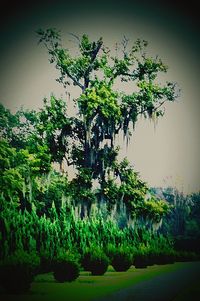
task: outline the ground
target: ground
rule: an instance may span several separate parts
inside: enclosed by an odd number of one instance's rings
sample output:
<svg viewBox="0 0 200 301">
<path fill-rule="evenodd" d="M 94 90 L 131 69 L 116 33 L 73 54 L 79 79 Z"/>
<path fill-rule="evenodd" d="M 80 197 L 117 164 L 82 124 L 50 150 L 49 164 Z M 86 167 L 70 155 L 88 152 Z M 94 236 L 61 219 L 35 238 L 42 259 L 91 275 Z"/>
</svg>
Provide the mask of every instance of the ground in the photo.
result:
<svg viewBox="0 0 200 301">
<path fill-rule="evenodd" d="M 87 272 L 81 272 L 81 274 L 77 280 L 71 283 L 56 283 L 52 274 L 43 274 L 36 277 L 31 287 L 31 291 L 23 295 L 17 295 L 5 294 L 1 289 L 0 294 L 0 300 L 3 301 L 76 301 L 134 301 L 185 301 L 187 300 L 194 301 L 200 300 L 200 290 L 197 282 L 200 277 L 200 262 L 189 262 L 185 263 L 178 263 L 161 266 L 156 265 L 149 267 L 146 269 L 136 269 L 132 267 L 126 272 L 116 272 L 110 267 L 107 273 L 102 276 L 92 276 Z"/>
</svg>

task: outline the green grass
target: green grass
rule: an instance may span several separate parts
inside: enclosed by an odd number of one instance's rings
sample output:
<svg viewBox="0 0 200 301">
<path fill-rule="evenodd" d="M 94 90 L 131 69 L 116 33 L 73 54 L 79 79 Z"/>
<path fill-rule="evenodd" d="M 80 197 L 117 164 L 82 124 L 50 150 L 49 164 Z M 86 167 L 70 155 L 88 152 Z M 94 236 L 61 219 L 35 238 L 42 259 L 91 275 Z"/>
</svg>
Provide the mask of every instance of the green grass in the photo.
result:
<svg viewBox="0 0 200 301">
<path fill-rule="evenodd" d="M 128 287 L 133 285 L 144 280 L 149 279 L 159 274 L 164 273 L 180 268 L 183 265 L 180 263 L 175 263 L 174 265 L 154 266 L 149 267 L 146 269 L 136 269 L 132 267 L 126 272 L 115 272 L 110 266 L 106 273 L 102 276 L 92 276 L 87 272 L 82 272 L 77 280 L 73 282 L 69 283 L 59 283 L 55 282 L 52 274 L 46 274 L 38 275 L 33 283 L 32 282 L 31 290 L 28 294 L 20 295 L 3 294 L 1 291 L 0 298 L 1 301 L 71 301 L 90 301 L 102 297 L 106 296 L 120 289 Z M 179 299 L 175 300 L 179 301 Z"/>
</svg>

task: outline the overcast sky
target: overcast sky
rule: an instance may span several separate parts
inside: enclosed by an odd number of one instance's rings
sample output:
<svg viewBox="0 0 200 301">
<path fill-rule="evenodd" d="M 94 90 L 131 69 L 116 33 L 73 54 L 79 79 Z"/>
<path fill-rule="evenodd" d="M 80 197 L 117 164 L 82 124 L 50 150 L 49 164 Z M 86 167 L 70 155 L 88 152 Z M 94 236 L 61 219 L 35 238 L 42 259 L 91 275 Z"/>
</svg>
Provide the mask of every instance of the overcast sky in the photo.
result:
<svg viewBox="0 0 200 301">
<path fill-rule="evenodd" d="M 149 54 L 158 55 L 170 67 L 165 80 L 178 82 L 181 89 L 181 96 L 177 102 L 167 105 L 165 116 L 160 119 L 155 129 L 153 122 L 139 120 L 127 151 L 122 143 L 120 148 L 124 148 L 123 155 L 127 156 L 136 169 L 140 174 L 142 179 L 148 182 L 150 186 L 176 185 L 188 192 L 200 190 L 200 142 L 199 127 L 200 123 L 199 80 L 199 40 L 197 7 L 194 1 L 190 2 L 190 6 L 186 6 L 180 1 L 95 1 L 62 1 L 44 1 L 31 3 L 19 1 L 12 3 L 5 1 L 2 5 L 0 63 L 0 101 L 7 107 L 14 111 L 22 105 L 26 108 L 36 108 L 41 107 L 43 98 L 49 96 L 52 92 L 57 96 L 65 95 L 65 91 L 55 80 L 57 74 L 53 65 L 49 64 L 47 55 L 44 48 L 37 45 L 37 38 L 35 31 L 39 28 L 55 27 L 61 30 L 66 41 L 70 38 L 69 32 L 79 35 L 86 33 L 95 40 L 102 36 L 106 45 L 111 47 L 125 35 L 132 41 L 139 38 L 149 41 Z"/>
</svg>

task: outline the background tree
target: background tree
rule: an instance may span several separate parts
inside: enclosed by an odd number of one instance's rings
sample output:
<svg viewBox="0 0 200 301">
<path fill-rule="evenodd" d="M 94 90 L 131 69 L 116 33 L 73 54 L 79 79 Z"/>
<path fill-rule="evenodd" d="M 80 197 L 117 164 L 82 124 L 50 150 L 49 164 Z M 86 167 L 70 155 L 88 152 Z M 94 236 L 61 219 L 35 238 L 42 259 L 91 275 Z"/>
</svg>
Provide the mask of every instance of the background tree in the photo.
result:
<svg viewBox="0 0 200 301">
<path fill-rule="evenodd" d="M 190 210 L 190 220 L 187 225 L 186 228 L 188 235 L 200 236 L 200 199 L 200 190 L 199 192 L 193 193 L 190 196 L 191 209 Z M 192 216 L 192 221 L 191 219 Z"/>
<path fill-rule="evenodd" d="M 0 133 L 1 137 L 6 139 L 12 147 L 19 149 L 25 148 L 30 146 L 32 144 L 31 139 L 32 133 L 34 130 L 35 126 L 37 122 L 37 115 L 35 110 L 26 110 L 22 108 L 18 109 L 16 113 L 12 113 L 6 108 L 1 104 L 0 105 Z"/>
</svg>

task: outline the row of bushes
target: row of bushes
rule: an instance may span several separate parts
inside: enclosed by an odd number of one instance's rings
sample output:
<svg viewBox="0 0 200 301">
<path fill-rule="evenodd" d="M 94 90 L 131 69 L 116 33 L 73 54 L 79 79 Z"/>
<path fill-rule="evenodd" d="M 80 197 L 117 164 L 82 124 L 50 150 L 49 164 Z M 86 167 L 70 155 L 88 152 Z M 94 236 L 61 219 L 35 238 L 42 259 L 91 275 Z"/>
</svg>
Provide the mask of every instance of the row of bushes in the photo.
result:
<svg viewBox="0 0 200 301">
<path fill-rule="evenodd" d="M 35 276 L 38 274 L 46 272 L 44 271 L 43 258 L 41 258 L 37 255 L 33 253 L 28 253 L 24 251 L 17 251 L 0 262 L 0 284 L 6 292 L 17 294 L 15 293 L 23 293 L 29 290 Z M 48 263 L 49 267 L 48 266 L 49 271 L 53 272 L 54 278 L 59 282 L 70 282 L 76 279 L 79 275 L 80 270 L 80 266 L 78 261 L 76 257 L 70 254 L 66 253 L 60 253 L 59 255 Z"/>
<path fill-rule="evenodd" d="M 133 254 L 130 249 L 122 248 L 116 249 L 111 246 L 107 248 L 106 252 L 98 248 L 87 250 L 84 254 L 79 255 L 66 252 L 62 252 L 53 258 L 46 257 L 44 256 L 40 257 L 34 253 L 30 254 L 24 251 L 16 251 L 16 252 L 0 262 L 0 281 L 1 285 L 7 292 L 14 293 L 22 293 L 28 291 L 36 275 L 43 273 L 52 272 L 56 281 L 61 282 L 70 282 L 78 278 L 81 269 L 86 271 L 90 271 L 92 275 L 103 275 L 107 270 L 110 263 L 117 272 L 126 271 L 133 265 L 137 268 L 145 268 L 148 266 L 155 264 L 163 264 L 172 263 L 176 261 L 184 261 L 199 260 L 199 257 L 193 253 L 183 252 L 176 252 L 174 251 L 162 253 L 140 252 L 135 250 Z"/>
<path fill-rule="evenodd" d="M 179 252 L 172 250 L 174 249 L 163 251 L 157 251 L 149 249 L 132 249 L 124 247 L 120 248 L 116 248 L 111 245 L 105 252 L 99 249 L 92 249 L 87 251 L 81 258 L 81 265 L 84 270 L 90 271 L 92 275 L 103 275 L 107 270 L 109 263 L 113 267 L 115 271 L 119 272 L 123 271 L 127 271 L 132 265 L 136 268 L 146 268 L 147 266 L 163 264 L 171 264 L 178 261 L 192 261 L 199 260 L 200 256 L 195 253 L 191 252 L 179 251 Z"/>
</svg>

